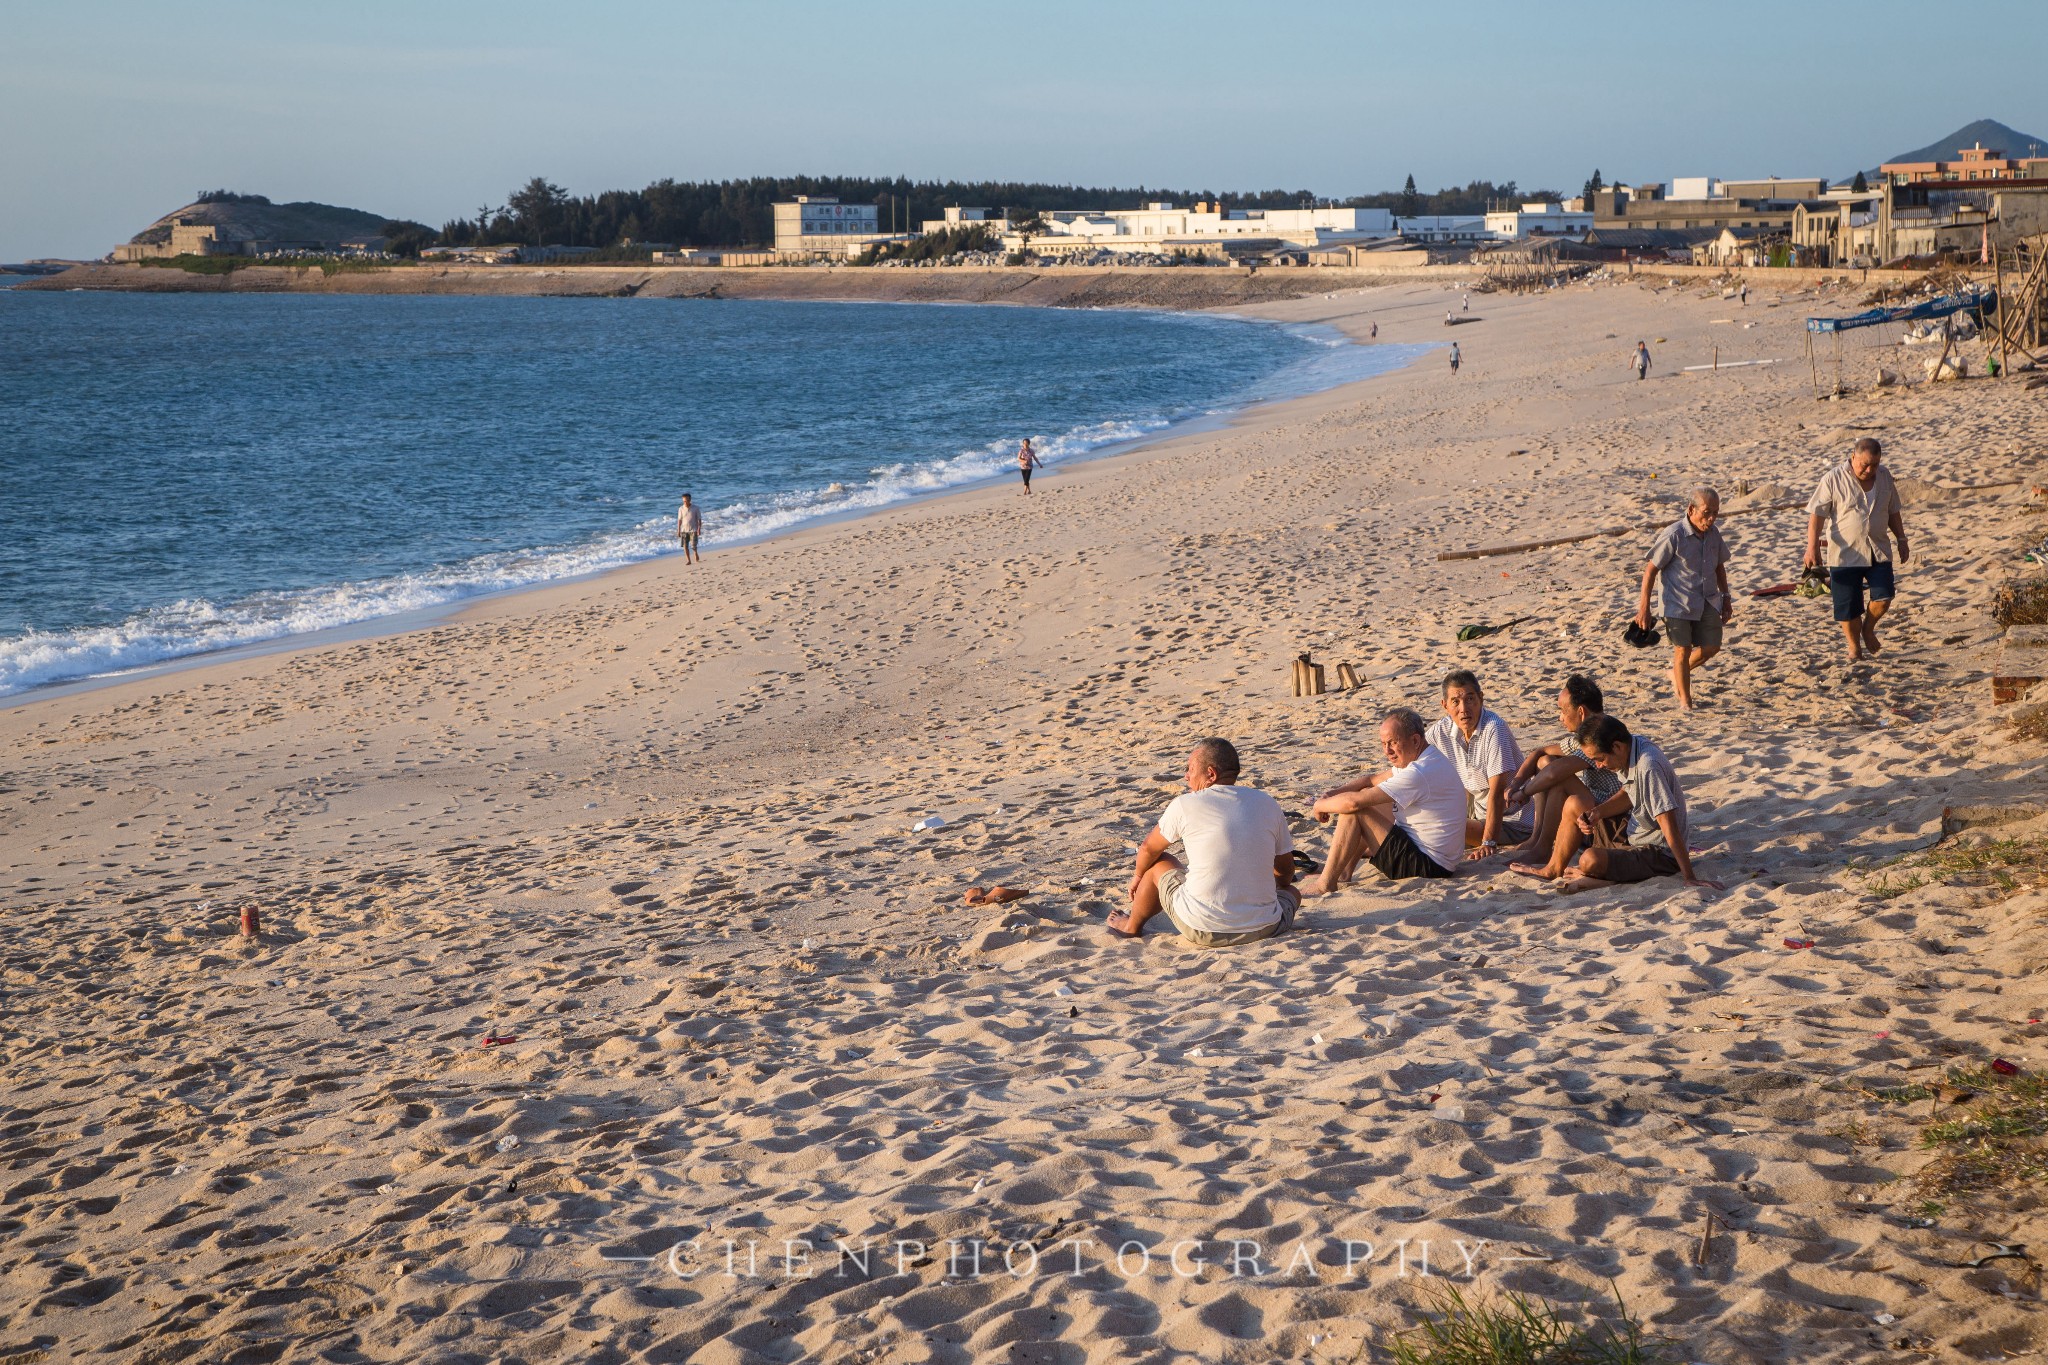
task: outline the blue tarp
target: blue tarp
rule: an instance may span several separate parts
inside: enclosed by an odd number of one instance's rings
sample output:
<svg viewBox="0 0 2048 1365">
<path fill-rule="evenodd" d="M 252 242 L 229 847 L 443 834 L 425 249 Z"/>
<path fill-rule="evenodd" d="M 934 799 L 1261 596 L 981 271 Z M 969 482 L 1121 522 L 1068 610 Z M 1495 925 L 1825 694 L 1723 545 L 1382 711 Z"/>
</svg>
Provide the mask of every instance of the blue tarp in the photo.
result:
<svg viewBox="0 0 2048 1365">
<path fill-rule="evenodd" d="M 1843 318 L 1809 317 L 1806 321 L 1807 331 L 1814 333 L 1832 333 L 1894 322 L 1909 322 L 1949 316 L 1955 313 L 1989 307 L 1994 296 L 1992 291 L 1975 291 L 1965 294 L 1946 295 L 1916 304 L 1889 308 L 1880 308 Z"/>
</svg>

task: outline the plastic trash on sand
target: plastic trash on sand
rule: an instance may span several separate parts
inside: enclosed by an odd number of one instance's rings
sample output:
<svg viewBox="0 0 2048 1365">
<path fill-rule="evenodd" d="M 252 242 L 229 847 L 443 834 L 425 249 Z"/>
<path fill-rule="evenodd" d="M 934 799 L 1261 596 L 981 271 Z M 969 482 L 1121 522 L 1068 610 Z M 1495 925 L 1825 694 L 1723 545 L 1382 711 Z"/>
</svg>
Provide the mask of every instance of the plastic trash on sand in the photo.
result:
<svg viewBox="0 0 2048 1365">
<path fill-rule="evenodd" d="M 508 1152 L 519 1146 L 520 1141 L 516 1136 L 508 1134 L 500 1138 L 495 1145 L 497 1151 L 501 1153 Z"/>
<path fill-rule="evenodd" d="M 923 832 L 940 828 L 946 823 L 943 817 L 934 814 L 926 816 L 915 823 L 911 828 L 911 833 Z"/>
<path fill-rule="evenodd" d="M 1075 994 L 1073 988 L 1063 981 L 1054 985 L 1052 993 L 1059 997 L 1068 997 Z"/>
</svg>

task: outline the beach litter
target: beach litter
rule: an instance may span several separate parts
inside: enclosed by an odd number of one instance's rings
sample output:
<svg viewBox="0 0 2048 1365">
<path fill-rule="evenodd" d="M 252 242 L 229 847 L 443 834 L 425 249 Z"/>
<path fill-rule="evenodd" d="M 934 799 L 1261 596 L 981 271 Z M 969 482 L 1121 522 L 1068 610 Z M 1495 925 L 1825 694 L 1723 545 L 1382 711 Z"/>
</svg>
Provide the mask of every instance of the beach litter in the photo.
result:
<svg viewBox="0 0 2048 1365">
<path fill-rule="evenodd" d="M 946 822 L 942 817 L 934 814 L 926 816 L 912 825 L 910 832 L 914 833 L 925 832 L 943 827 Z"/>
<path fill-rule="evenodd" d="M 253 903 L 242 907 L 240 913 L 240 934 L 244 937 L 256 937 L 261 933 L 260 911 Z"/>
<path fill-rule="evenodd" d="M 516 1136 L 508 1134 L 498 1140 L 495 1145 L 496 1151 L 503 1153 L 511 1151 L 520 1145 L 520 1141 Z"/>
<path fill-rule="evenodd" d="M 2004 1059 L 1994 1059 L 1991 1063 L 1991 1069 L 1997 1074 L 2011 1076 L 2019 1074 L 2021 1069 L 2016 1065 Z"/>
<path fill-rule="evenodd" d="M 1069 997 L 1075 994 L 1074 989 L 1062 981 L 1054 985 L 1052 994 L 1058 997 Z"/>
<path fill-rule="evenodd" d="M 479 1046 L 486 1049 L 496 1046 L 501 1046 L 514 1043 L 518 1040 L 516 1036 L 501 1036 L 487 1033 Z"/>
<path fill-rule="evenodd" d="M 1815 941 L 1811 939 L 1799 939 L 1787 938 L 1783 940 L 1784 948 L 1791 950 L 1798 950 L 1809 949 L 1815 946 Z"/>
<path fill-rule="evenodd" d="M 1455 638 L 1459 641 L 1470 641 L 1505 632 L 1514 626 L 1533 619 L 1533 615 L 1525 615 L 1501 624 L 1476 623 L 1459 626 Z"/>
</svg>

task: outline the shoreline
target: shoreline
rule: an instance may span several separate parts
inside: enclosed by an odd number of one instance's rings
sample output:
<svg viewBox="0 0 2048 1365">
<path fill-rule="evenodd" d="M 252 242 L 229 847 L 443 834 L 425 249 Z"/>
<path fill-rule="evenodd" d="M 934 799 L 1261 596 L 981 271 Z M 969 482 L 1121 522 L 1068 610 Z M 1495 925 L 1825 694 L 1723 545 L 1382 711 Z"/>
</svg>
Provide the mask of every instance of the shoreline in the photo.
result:
<svg viewBox="0 0 2048 1365">
<path fill-rule="evenodd" d="M 184 669 L 357 640 L 381 638 L 431 628 L 458 618 L 463 611 L 507 597 L 598 582 L 610 575 L 672 558 L 675 552 L 657 553 L 572 575 L 492 588 L 443 601 L 311 630 L 193 651 L 123 668 L 43 682 L 0 695 L 0 710 L 113 685 L 159 678 Z M 1371 374 L 1269 398 L 1252 398 L 1234 407 L 1196 412 L 1168 420 L 1159 430 L 1111 442 L 1046 469 L 1049 474 L 1133 454 L 1180 439 L 1230 427 L 1255 411 L 1381 378 L 1405 365 L 1394 365 Z M 895 508 L 922 505 L 954 496 L 1010 486 L 1005 473 L 1000 472 L 959 485 L 912 494 L 878 506 L 821 512 L 797 522 L 708 547 L 716 554 L 772 543 L 789 535 L 855 523 Z M 1319 329 L 1341 338 L 1346 346 L 1363 348 L 1371 343 L 1335 328 L 1267 319 L 1248 311 L 1155 309 L 1162 312 L 1205 311 L 1212 315 L 1312 333 Z M 892 303 L 898 306 L 939 306 L 943 303 L 911 300 L 828 300 L 847 303 Z M 1262 383 L 1296 368 L 1310 368 L 1319 357 L 1312 354 Z M 1407 363 L 1421 358 L 1423 347 Z"/>
<path fill-rule="evenodd" d="M 667 559 L 481 604 L 434 628 L 127 682 L 0 716 L 8 1016 L 10 1219 L 22 1251 L 0 1265 L 0 1328 L 80 1354 L 133 1352 L 139 1301 L 155 1348 L 192 1356 L 306 1350 L 390 1360 L 469 1354 L 966 1362 L 1024 1352 L 1079 1361 L 1364 1358 L 1428 1306 L 1418 1255 L 1474 1300 L 1510 1291 L 1595 1316 L 1619 1302 L 1675 1359 L 1852 1361 L 1887 1348 L 1964 1361 L 2035 1348 L 2043 1333 L 2029 1265 L 1985 1258 L 1980 1238 L 2042 1244 L 2036 1187 L 1959 1181 L 1979 1107 L 2048 1070 L 2046 744 L 2010 730 L 1988 698 L 1989 598 L 2042 532 L 2028 489 L 1960 486 L 2044 474 L 2040 396 L 2000 382 L 1869 387 L 1890 349 L 1852 348 L 1853 394 L 1824 402 L 1786 365 L 1685 373 L 1694 358 L 1774 359 L 1802 341 L 1804 301 L 1754 289 L 1743 329 L 1710 290 L 1610 284 L 1475 301 L 1460 373 L 1428 362 L 1074 470 L 1039 495 L 963 492 L 681 566 Z M 1469 666 L 1526 748 L 1556 740 L 1559 679 L 1583 670 L 1678 769 L 1706 893 L 1663 880 L 1561 898 L 1491 864 L 1421 887 L 1361 876 L 1277 939 L 1210 953 L 1101 931 L 1197 737 L 1226 735 L 1287 811 L 1377 762 L 1372 730 L 1390 706 L 1436 707 L 1438 678 Z M 1671 709 L 1663 654 L 1621 644 L 1648 537 L 1610 537 L 1467 562 L 1438 553 L 1670 518 L 1695 483 L 1723 490 L 1739 608 L 1690 714 Z M 1868 432 L 1900 479 L 1913 546 L 1877 660 L 1847 669 L 1826 600 L 1748 595 L 1797 574 L 1806 520 L 1791 504 Z M 1422 284 L 1260 308 L 1421 344 L 1440 337 L 1444 292 Z M 1360 691 L 1291 697 L 1288 664 L 1304 649 L 1365 679 Z M 929 1248 L 838 1278 L 831 1251 L 867 1238 Z M 980 1274 L 949 1274 L 948 1243 L 989 1245 Z M 1028 893 L 993 911 L 962 905 L 972 886 Z M 1149 1274 L 1107 1263 L 1126 1242 L 1152 1249 Z M 1259 1249 L 1258 1273 L 1231 1274 L 1227 1239 Z M 1639 335 L 1656 355 L 1647 382 L 1624 368 Z M 809 1243 L 812 1274 L 785 1273 L 780 1248 Z M 1011 1277 L 997 1247 L 1061 1272 Z M 1164 1258 L 1183 1243 L 1210 1263 L 1192 1275 Z M 1296 843 L 1319 855 L 1328 835 L 1298 817 Z"/>
</svg>

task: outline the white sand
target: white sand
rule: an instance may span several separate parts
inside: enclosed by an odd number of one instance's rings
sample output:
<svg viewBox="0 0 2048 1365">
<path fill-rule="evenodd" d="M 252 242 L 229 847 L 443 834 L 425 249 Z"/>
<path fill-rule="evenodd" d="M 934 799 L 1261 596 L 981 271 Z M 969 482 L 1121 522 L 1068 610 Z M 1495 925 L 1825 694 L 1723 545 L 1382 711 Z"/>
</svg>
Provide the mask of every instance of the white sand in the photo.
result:
<svg viewBox="0 0 2048 1365">
<path fill-rule="evenodd" d="M 1691 483 L 1718 483 L 1731 510 L 1795 498 L 1869 429 L 1902 479 L 1957 486 L 2041 474 L 2043 397 L 1982 382 L 1820 404 L 1809 393 L 1798 302 L 1755 289 L 1741 329 L 1702 291 L 1625 284 L 1475 300 L 1455 381 L 1440 360 L 1097 465 L 916 506 L 762 545 L 489 602 L 436 629 L 206 666 L 0 711 L 7 928 L 0 1033 L 0 1359 L 1183 1361 L 1341 1359 L 1405 1323 L 1431 1270 L 1599 1309 L 1614 1289 L 1684 1360 L 1864 1360 L 1900 1341 L 1958 1361 L 2032 1349 L 2041 1315 L 2030 1261 L 1958 1269 L 1979 1237 L 2048 1243 L 2025 1200 L 1952 1205 L 1921 1227 L 1909 1115 L 1864 1094 L 1998 1056 L 2043 1065 L 2041 888 L 2003 899 L 1941 882 L 1882 902 L 1854 868 L 1930 844 L 1945 805 L 2039 801 L 2042 752 L 2002 737 L 1984 685 L 1990 589 L 2046 527 L 2020 490 L 1912 493 L 1913 559 L 1878 662 L 1848 674 L 1823 600 L 1741 601 L 1726 653 L 1696 680 L 1702 711 L 1672 713 L 1662 657 L 1619 644 L 1648 534 L 1447 565 L 1437 551 L 1672 517 Z M 1671 754 L 1690 790 L 1701 871 L 1732 889 L 1704 897 L 1666 880 L 1563 900 L 1498 870 L 1414 891 L 1373 880 L 1311 906 L 1300 933 L 1226 953 L 1110 941 L 1097 927 L 1197 736 L 1226 734 L 1291 812 L 1370 762 L 1386 705 L 1435 709 L 1434 678 L 1470 665 L 1527 746 L 1551 741 L 1561 676 L 1592 671 L 1616 713 Z M 1260 306 L 1264 314 L 1439 342 L 1447 292 L 1419 284 Z M 1740 590 L 1797 578 L 1804 517 L 1777 511 L 1727 521 Z M 1287 660 L 1303 647 L 1368 677 L 1363 694 L 1292 699 Z M 962 892 L 999 881 L 1034 892 L 1001 912 L 962 909 Z M 831 1242 L 879 1240 L 870 1277 L 834 1272 Z M 1718 343 L 1723 359 L 1797 358 L 1798 364 L 1679 375 Z M 1457 626 L 1529 614 L 1510 635 L 1457 645 Z M 268 932 L 253 945 L 232 936 L 238 906 L 260 904 Z M 1005 1275 L 1003 1246 L 1042 1246 L 1039 1274 Z M 1258 1243 L 1261 1274 L 1229 1274 L 1230 1237 Z M 1187 1238 L 1211 1264 L 1178 1277 L 1164 1258 Z M 815 1242 L 809 1276 L 786 1272 L 784 1239 Z M 1155 1248 L 1149 1270 L 1117 1273 L 1124 1242 Z M 990 1240 L 979 1276 L 943 1244 Z M 1625 368 L 1640 335 L 1657 367 L 1638 385 Z M 1707 1215 L 1723 1220 L 1703 1267 L 1692 1259 Z"/>
</svg>

